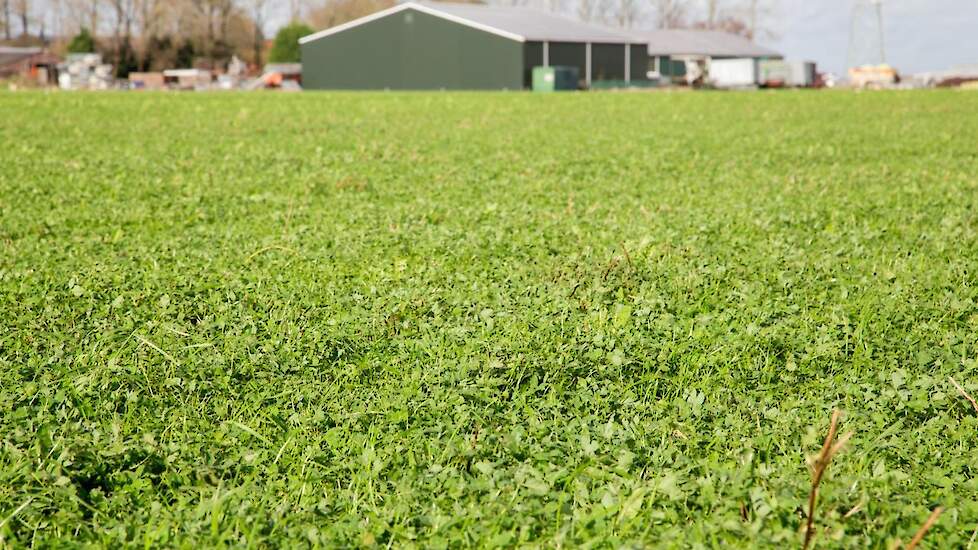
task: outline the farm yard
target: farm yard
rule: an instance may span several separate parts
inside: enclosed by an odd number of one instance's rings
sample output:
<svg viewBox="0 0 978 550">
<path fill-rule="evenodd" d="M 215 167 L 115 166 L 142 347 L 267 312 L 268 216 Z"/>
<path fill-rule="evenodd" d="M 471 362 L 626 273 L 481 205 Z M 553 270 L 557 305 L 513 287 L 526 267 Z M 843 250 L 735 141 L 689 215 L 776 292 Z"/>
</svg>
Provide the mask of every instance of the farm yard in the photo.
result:
<svg viewBox="0 0 978 550">
<path fill-rule="evenodd" d="M 53 546 L 63 539 L 100 546 L 350 546 L 489 547 L 538 546 L 801 547 L 813 474 L 806 463 L 822 446 L 833 410 L 840 410 L 839 437 L 853 433 L 825 470 L 816 507 L 814 548 L 888 548 L 911 539 L 935 507 L 944 507 L 920 547 L 966 548 L 978 527 L 978 412 L 963 394 L 978 396 L 978 94 L 956 91 L 911 92 L 601 93 L 538 95 L 516 93 L 134 94 L 0 93 L 0 546 Z"/>
</svg>

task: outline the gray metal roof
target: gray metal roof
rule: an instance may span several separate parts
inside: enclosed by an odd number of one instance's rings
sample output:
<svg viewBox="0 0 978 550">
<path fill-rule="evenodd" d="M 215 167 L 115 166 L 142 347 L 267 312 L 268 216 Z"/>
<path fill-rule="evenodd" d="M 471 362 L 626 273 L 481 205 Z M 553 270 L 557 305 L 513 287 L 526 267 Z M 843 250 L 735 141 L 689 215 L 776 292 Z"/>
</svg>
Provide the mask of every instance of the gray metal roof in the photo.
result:
<svg viewBox="0 0 978 550">
<path fill-rule="evenodd" d="M 19 62 L 42 52 L 41 48 L 33 47 L 14 47 L 0 46 L 0 66 L 3 66 Z"/>
<path fill-rule="evenodd" d="M 783 57 L 780 53 L 757 44 L 743 37 L 721 31 L 699 30 L 668 30 L 634 31 L 630 33 L 643 42 L 648 42 L 649 56 L 670 55 L 676 56 L 687 55 L 718 57 Z"/>
<path fill-rule="evenodd" d="M 424 1 L 419 3 L 435 10 L 519 36 L 528 41 L 621 43 L 643 42 L 624 32 L 602 26 L 583 22 L 567 17 L 527 7 L 503 6 Z"/>
<path fill-rule="evenodd" d="M 409 1 L 355 20 L 300 38 L 299 43 L 303 44 L 406 10 L 415 10 L 518 41 L 583 42 L 622 44 L 626 43 L 643 44 L 643 40 L 622 31 L 598 25 L 586 23 L 567 17 L 525 7 L 496 6 L 427 1 Z"/>
</svg>

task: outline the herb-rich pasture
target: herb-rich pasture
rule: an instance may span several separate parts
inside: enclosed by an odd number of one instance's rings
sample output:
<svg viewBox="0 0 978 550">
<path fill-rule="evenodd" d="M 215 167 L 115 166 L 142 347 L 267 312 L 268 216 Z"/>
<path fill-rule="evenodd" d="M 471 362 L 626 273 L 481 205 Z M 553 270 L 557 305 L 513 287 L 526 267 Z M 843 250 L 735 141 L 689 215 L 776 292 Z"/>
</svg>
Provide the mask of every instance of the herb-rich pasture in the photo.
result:
<svg viewBox="0 0 978 550">
<path fill-rule="evenodd" d="M 937 505 L 946 509 L 923 542 L 941 548 L 966 546 L 978 524 L 978 416 L 949 380 L 978 395 L 978 94 L 955 92 L 876 93 L 497 94 L 1 94 L 0 113 L 0 538 L 16 547 L 71 538 L 100 545 L 417 546 L 619 545 L 714 546 L 801 545 L 811 478 L 806 458 L 817 454 L 834 408 L 843 411 L 838 433 L 855 432 L 825 472 L 818 506 L 816 546 L 862 548 L 909 540 Z"/>
</svg>

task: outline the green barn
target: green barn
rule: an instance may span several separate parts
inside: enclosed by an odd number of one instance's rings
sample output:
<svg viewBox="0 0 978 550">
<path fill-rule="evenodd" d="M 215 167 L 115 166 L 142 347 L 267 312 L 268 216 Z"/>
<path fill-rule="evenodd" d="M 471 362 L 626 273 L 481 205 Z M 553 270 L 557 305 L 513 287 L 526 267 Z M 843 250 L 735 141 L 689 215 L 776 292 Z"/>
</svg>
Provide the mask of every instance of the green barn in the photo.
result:
<svg viewBox="0 0 978 550">
<path fill-rule="evenodd" d="M 646 43 L 618 31 L 529 8 L 428 2 L 422 3 L 408 2 L 300 39 L 303 88 L 310 89 L 521 89 L 531 86 L 532 68 L 538 66 L 573 66 L 578 68 L 582 87 L 588 87 L 595 81 L 637 82 L 646 79 L 648 53 Z"/>
</svg>

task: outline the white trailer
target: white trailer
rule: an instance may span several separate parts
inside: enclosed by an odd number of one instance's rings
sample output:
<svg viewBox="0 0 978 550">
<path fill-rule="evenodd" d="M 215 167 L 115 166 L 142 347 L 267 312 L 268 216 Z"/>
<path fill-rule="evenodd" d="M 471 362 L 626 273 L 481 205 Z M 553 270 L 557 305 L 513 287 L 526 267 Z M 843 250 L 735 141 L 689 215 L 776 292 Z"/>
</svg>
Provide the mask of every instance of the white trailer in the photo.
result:
<svg viewBox="0 0 978 550">
<path fill-rule="evenodd" d="M 708 81 L 717 88 L 746 88 L 755 87 L 759 84 L 758 75 L 758 60 L 751 58 L 736 58 L 734 59 L 714 59 L 710 61 L 708 71 Z"/>
</svg>

